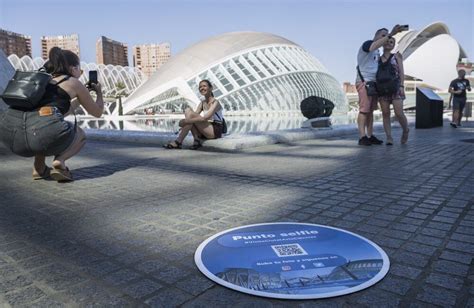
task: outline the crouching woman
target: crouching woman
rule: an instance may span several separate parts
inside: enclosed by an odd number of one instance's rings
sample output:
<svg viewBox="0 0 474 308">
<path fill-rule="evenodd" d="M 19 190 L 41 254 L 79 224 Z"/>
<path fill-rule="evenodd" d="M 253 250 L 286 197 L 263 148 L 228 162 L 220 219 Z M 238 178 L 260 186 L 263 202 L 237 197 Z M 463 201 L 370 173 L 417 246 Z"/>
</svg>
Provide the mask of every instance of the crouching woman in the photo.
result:
<svg viewBox="0 0 474 308">
<path fill-rule="evenodd" d="M 35 180 L 44 179 L 50 177 L 59 182 L 73 181 L 73 176 L 64 162 L 77 154 L 85 144 L 85 132 L 76 125 L 64 120 L 64 116 L 73 110 L 73 106 L 82 105 L 89 114 L 99 118 L 102 114 L 104 106 L 100 84 L 91 84 L 92 89 L 97 93 L 97 99 L 94 101 L 88 90 L 79 80 L 82 73 L 78 56 L 71 51 L 53 47 L 49 53 L 49 58 L 44 66 L 47 72 L 53 76 L 40 103 L 40 108 L 30 111 L 9 108 L 0 115 L 0 140 L 15 154 L 26 157 L 34 157 L 33 171 L 32 175 Z M 45 160 L 46 156 L 54 156 L 51 168 L 47 166 Z"/>
<path fill-rule="evenodd" d="M 167 149 L 181 149 L 182 143 L 190 131 L 194 137 L 194 141 L 191 149 L 195 150 L 201 147 L 204 139 L 217 139 L 222 137 L 224 127 L 223 126 L 223 109 L 219 102 L 214 97 L 212 90 L 213 88 L 211 83 L 207 80 L 202 80 L 199 84 L 199 92 L 204 98 L 194 112 L 189 107 L 185 111 L 185 118 L 178 123 L 181 129 L 177 139 L 163 146 Z"/>
</svg>

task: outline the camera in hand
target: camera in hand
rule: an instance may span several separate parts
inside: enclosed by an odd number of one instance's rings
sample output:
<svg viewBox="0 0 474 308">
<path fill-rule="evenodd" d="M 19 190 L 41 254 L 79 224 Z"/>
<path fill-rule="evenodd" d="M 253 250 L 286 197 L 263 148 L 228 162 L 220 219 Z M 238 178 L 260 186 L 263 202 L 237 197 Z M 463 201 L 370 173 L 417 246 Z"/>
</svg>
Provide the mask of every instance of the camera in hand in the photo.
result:
<svg viewBox="0 0 474 308">
<path fill-rule="evenodd" d="M 89 80 L 86 85 L 86 87 L 90 90 L 92 90 L 92 84 L 97 84 L 98 82 L 98 72 L 96 70 L 93 70 L 89 71 Z"/>
</svg>

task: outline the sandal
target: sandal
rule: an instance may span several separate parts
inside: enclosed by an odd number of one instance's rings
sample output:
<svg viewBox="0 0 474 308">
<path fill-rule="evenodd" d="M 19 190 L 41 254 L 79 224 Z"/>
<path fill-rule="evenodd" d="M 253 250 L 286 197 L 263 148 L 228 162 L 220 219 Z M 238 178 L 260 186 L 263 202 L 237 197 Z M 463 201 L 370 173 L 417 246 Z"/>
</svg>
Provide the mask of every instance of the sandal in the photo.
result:
<svg viewBox="0 0 474 308">
<path fill-rule="evenodd" d="M 70 172 L 69 168 L 66 167 L 66 169 L 53 168 L 50 173 L 51 178 L 57 181 L 58 182 L 69 182 L 73 181 L 72 173 Z"/>
<path fill-rule="evenodd" d="M 197 139 L 195 139 L 193 145 L 189 148 L 192 150 L 196 150 L 202 147 L 203 145 L 201 140 Z"/>
<path fill-rule="evenodd" d="M 36 169 L 33 170 L 32 176 L 33 180 L 39 180 L 48 178 L 50 176 L 51 168 L 45 165 L 43 172 L 40 173 L 36 171 Z"/>
<path fill-rule="evenodd" d="M 171 142 L 170 142 L 162 146 L 166 149 L 181 149 L 182 147 L 182 143 L 176 140 Z"/>
<path fill-rule="evenodd" d="M 392 137 L 387 137 L 386 144 L 388 146 L 389 146 L 393 145 L 393 141 Z"/>
</svg>

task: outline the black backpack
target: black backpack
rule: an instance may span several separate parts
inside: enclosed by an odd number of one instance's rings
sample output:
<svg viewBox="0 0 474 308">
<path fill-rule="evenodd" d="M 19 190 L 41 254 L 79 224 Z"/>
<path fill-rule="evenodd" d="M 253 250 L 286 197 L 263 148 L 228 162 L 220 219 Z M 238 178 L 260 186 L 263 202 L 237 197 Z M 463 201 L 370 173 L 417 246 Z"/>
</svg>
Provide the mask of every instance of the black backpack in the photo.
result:
<svg viewBox="0 0 474 308">
<path fill-rule="evenodd" d="M 380 58 L 376 75 L 376 84 L 377 92 L 379 96 L 387 96 L 395 94 L 398 90 L 400 85 L 400 80 L 397 75 L 396 68 L 392 65 L 391 60 L 394 55 L 392 54 L 389 58 L 384 64 Z"/>
<path fill-rule="evenodd" d="M 225 134 L 228 132 L 227 124 L 224 117 L 223 116 L 221 120 L 223 121 L 220 121 L 222 125 L 222 133 Z M 220 118 L 217 112 L 215 114 L 220 120 Z"/>
<path fill-rule="evenodd" d="M 4 91 L 0 96 L 6 104 L 12 108 L 24 111 L 31 111 L 41 107 L 41 100 L 46 92 L 46 88 L 53 77 L 44 71 L 43 68 L 37 71 L 25 72 L 21 71 L 17 71 L 13 77 L 8 83 Z"/>
</svg>

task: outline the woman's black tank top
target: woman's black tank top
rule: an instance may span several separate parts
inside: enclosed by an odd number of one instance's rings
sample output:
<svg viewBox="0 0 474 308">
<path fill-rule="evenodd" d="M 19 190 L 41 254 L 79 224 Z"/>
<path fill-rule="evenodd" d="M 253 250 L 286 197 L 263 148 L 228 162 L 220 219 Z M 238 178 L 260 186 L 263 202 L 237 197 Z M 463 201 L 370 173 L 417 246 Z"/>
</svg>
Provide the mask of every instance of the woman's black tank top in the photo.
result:
<svg viewBox="0 0 474 308">
<path fill-rule="evenodd" d="M 58 108 L 62 114 L 66 114 L 69 110 L 71 105 L 71 98 L 68 93 L 59 86 L 59 84 L 69 79 L 71 76 L 66 76 L 55 84 L 50 84 L 46 87 L 46 91 L 41 101 L 41 106 L 49 106 Z"/>
</svg>

